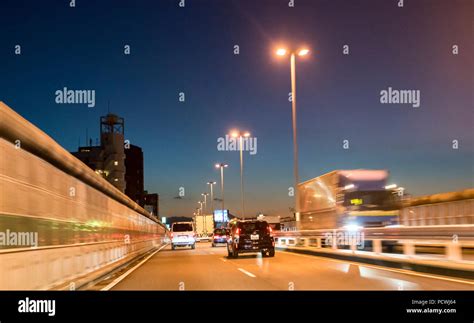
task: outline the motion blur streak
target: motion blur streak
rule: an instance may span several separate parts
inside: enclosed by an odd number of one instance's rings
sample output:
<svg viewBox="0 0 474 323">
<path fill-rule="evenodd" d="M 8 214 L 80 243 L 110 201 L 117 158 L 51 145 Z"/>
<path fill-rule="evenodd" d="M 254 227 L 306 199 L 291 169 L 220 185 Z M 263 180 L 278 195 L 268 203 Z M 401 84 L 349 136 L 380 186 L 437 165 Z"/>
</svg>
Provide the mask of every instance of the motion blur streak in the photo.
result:
<svg viewBox="0 0 474 323">
<path fill-rule="evenodd" d="M 95 273 L 100 274 L 101 270 L 110 269 L 152 249 L 163 245 L 167 230 L 158 220 L 65 150 L 52 139 L 0 101 L 0 198 L 0 232 L 28 232 L 37 233 L 38 239 L 37 247 L 31 248 L 14 244 L 0 245 L 0 289 L 39 289 L 62 288 L 69 285 L 78 288 Z"/>
</svg>

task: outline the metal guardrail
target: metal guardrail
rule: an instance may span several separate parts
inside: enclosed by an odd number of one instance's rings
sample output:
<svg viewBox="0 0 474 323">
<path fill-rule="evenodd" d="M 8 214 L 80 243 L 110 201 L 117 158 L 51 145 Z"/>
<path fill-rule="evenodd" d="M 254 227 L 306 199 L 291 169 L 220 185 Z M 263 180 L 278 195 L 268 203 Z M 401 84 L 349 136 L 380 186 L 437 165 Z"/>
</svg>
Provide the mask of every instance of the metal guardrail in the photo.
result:
<svg viewBox="0 0 474 323">
<path fill-rule="evenodd" d="M 401 226 L 393 227 L 371 228 L 362 228 L 356 231 L 363 234 L 367 238 L 378 238 L 382 237 L 386 239 L 432 239 L 436 237 L 436 239 L 447 240 L 457 239 L 460 240 L 470 240 L 474 241 L 474 225 L 453 225 L 449 226 L 415 226 L 405 227 Z M 275 236 L 296 236 L 300 237 L 309 236 L 324 236 L 326 233 L 335 231 L 338 232 L 348 232 L 347 229 L 340 228 L 340 229 L 303 230 L 297 231 L 275 231 Z"/>
<path fill-rule="evenodd" d="M 386 249 L 392 250 L 395 248 L 401 248 L 400 253 L 406 256 L 413 257 L 417 255 L 417 248 L 439 247 L 444 248 L 443 252 L 444 260 L 459 261 L 463 260 L 463 248 L 474 248 L 474 225 L 456 225 L 454 226 L 399 227 L 371 228 L 365 228 L 355 231 L 350 231 L 343 229 L 312 230 L 290 231 L 275 231 L 274 235 L 277 241 L 277 246 L 282 247 L 288 246 L 313 247 L 323 250 L 336 252 L 343 249 L 349 249 L 353 251 L 362 251 L 377 255 L 383 254 L 391 254 Z M 357 242 L 362 239 L 364 243 L 362 250 Z M 341 245 L 337 240 L 344 242 Z"/>
</svg>

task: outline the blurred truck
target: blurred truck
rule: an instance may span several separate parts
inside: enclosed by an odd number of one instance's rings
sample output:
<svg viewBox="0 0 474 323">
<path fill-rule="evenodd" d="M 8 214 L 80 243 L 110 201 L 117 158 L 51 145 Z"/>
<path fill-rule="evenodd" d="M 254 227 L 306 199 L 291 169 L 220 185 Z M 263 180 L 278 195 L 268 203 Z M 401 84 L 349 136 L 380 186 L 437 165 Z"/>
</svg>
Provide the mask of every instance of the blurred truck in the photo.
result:
<svg viewBox="0 0 474 323">
<path fill-rule="evenodd" d="M 196 239 L 198 242 L 205 241 L 211 241 L 213 232 L 215 227 L 214 219 L 213 215 L 209 214 L 205 215 L 196 215 L 195 217 Z"/>
<path fill-rule="evenodd" d="M 300 208 L 300 229 L 323 229 L 369 227 L 378 227 L 398 224 L 398 216 L 401 205 L 399 196 L 393 186 L 386 186 L 389 175 L 388 170 L 377 170 L 358 169 L 354 170 L 336 170 L 299 184 L 298 188 Z"/>
</svg>

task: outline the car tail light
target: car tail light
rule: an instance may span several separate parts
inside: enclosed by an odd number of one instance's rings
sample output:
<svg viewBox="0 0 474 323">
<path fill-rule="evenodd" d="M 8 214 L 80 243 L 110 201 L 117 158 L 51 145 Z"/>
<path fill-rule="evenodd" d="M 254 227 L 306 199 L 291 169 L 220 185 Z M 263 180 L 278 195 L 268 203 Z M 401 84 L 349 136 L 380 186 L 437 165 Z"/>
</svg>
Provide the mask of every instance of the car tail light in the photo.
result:
<svg viewBox="0 0 474 323">
<path fill-rule="evenodd" d="M 214 238 L 220 238 L 220 235 L 215 235 Z"/>
<path fill-rule="evenodd" d="M 172 232 L 170 236 L 171 236 L 172 239 L 173 237 L 173 233 Z"/>
<path fill-rule="evenodd" d="M 240 228 L 237 228 L 235 232 L 235 235 L 238 236 L 240 235 Z"/>
</svg>

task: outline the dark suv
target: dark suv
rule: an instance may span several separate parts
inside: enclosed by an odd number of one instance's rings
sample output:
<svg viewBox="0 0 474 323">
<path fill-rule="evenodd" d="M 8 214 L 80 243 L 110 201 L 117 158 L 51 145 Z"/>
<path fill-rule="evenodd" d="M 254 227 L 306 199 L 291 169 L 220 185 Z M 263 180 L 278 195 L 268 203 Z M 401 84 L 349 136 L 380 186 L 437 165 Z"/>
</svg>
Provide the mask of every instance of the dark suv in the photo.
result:
<svg viewBox="0 0 474 323">
<path fill-rule="evenodd" d="M 235 258 L 242 253 L 248 253 L 261 252 L 263 256 L 268 256 L 273 257 L 275 254 L 275 247 L 274 239 L 272 235 L 272 229 L 266 221 L 248 220 L 239 220 L 231 225 L 230 230 L 230 236 L 227 245 L 228 257 Z"/>
</svg>

